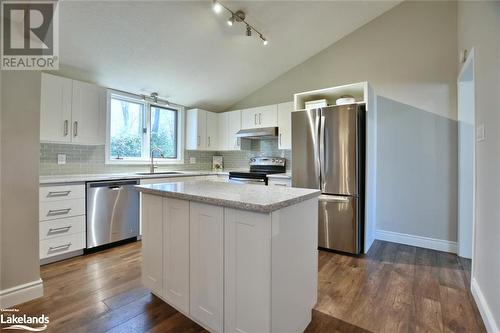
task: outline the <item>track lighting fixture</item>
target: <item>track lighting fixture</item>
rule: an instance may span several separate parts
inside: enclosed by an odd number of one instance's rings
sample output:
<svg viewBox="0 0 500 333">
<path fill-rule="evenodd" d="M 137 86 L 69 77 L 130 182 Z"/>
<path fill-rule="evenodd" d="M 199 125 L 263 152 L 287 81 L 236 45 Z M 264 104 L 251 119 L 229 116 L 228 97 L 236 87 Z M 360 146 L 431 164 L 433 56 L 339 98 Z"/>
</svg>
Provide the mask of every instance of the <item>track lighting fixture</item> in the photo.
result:
<svg viewBox="0 0 500 333">
<path fill-rule="evenodd" d="M 213 9 L 215 13 L 220 13 L 224 9 L 230 13 L 231 15 L 227 21 L 228 26 L 233 26 L 235 22 L 245 23 L 246 27 L 246 36 L 252 36 L 252 30 L 258 35 L 262 42 L 264 46 L 268 45 L 268 40 L 254 27 L 245 20 L 246 16 L 244 12 L 240 10 L 234 12 L 228 8 L 219 1 L 217 0 L 213 0 L 212 5 Z"/>
<path fill-rule="evenodd" d="M 223 8 L 221 4 L 216 0 L 213 0 L 212 6 L 215 13 L 217 13 L 217 14 L 221 12 Z"/>
<path fill-rule="evenodd" d="M 264 46 L 267 46 L 268 44 L 267 38 L 266 40 L 261 34 L 260 37 Z"/>
</svg>

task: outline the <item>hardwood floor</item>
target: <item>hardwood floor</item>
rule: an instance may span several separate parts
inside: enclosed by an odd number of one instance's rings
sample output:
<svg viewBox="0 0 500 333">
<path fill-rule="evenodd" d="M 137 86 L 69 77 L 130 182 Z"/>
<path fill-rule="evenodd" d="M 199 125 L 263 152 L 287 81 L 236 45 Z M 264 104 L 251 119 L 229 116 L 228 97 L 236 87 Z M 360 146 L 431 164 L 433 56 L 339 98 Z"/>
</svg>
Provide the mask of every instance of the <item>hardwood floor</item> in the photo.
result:
<svg viewBox="0 0 500 333">
<path fill-rule="evenodd" d="M 468 289 L 469 264 L 451 254 L 391 243 L 376 241 L 368 255 L 361 257 L 347 256 L 321 251 L 319 258 L 319 287 L 318 302 L 313 314 L 313 319 L 306 332 L 310 333 L 335 332 L 486 332 Z M 47 332 L 205 332 L 202 328 L 148 292 L 140 283 L 140 241 L 98 253 L 44 266 L 40 269 L 45 293 L 44 297 L 18 306 L 21 313 L 34 315 L 47 314 L 51 320 Z"/>
</svg>

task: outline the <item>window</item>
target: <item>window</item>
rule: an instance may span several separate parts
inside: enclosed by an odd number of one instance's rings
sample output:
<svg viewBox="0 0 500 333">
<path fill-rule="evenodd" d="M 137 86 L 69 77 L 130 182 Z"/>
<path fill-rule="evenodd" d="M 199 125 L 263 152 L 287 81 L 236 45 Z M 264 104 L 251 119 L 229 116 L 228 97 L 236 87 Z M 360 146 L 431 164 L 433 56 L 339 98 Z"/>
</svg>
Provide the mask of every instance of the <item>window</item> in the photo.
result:
<svg viewBox="0 0 500 333">
<path fill-rule="evenodd" d="M 107 163 L 136 163 L 141 164 L 148 163 L 152 152 L 158 163 L 182 163 L 181 136 L 182 129 L 181 122 L 182 110 L 179 108 L 150 103 L 130 95 L 109 92 L 108 97 L 108 130 L 106 150 Z"/>
</svg>

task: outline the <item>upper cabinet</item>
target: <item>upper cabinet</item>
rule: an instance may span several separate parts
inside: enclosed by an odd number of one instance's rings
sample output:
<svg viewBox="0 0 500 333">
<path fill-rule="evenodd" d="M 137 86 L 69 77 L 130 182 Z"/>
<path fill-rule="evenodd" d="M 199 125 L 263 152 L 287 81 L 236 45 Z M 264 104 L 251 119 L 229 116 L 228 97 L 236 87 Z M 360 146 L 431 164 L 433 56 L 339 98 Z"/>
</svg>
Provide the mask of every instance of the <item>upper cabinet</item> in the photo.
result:
<svg viewBox="0 0 500 333">
<path fill-rule="evenodd" d="M 77 81 L 73 81 L 72 108 L 72 143 L 89 144 L 103 144 L 105 141 L 105 99 L 105 89 L 88 83 Z"/>
<path fill-rule="evenodd" d="M 67 143 L 96 145 L 105 143 L 105 89 L 91 84 L 43 73 L 42 75 L 41 88 L 40 131 L 40 140 L 44 142 Z"/>
<path fill-rule="evenodd" d="M 219 124 L 218 114 L 200 109 L 192 109 L 187 111 L 186 122 L 186 149 L 191 150 L 218 150 L 219 134 L 218 132 Z"/>
<path fill-rule="evenodd" d="M 242 110 L 242 129 L 248 129 L 264 127 L 274 127 L 278 126 L 277 121 L 278 116 L 277 113 L 277 105 L 269 105 L 267 106 L 263 106 L 246 109 Z"/>
<path fill-rule="evenodd" d="M 206 150 L 206 131 L 207 111 L 200 109 L 192 109 L 187 111 L 186 118 L 186 149 L 191 150 Z"/>
<path fill-rule="evenodd" d="M 250 149 L 250 141 L 246 140 L 242 140 L 236 137 L 236 133 L 241 129 L 241 110 L 220 113 L 216 113 L 198 109 L 192 109 L 187 111 L 186 122 L 186 149 L 191 150 L 211 150 L 224 151 L 233 150 Z"/>
<path fill-rule="evenodd" d="M 43 73 L 41 77 L 41 94 L 40 135 L 41 141 L 60 142 L 70 143 L 72 135 L 70 129 L 72 118 L 71 110 L 72 98 L 72 90 L 73 80 Z"/>
<path fill-rule="evenodd" d="M 206 145 L 207 150 L 218 150 L 219 133 L 218 118 L 218 114 L 213 112 L 207 112 L 206 124 L 207 142 L 207 147 Z"/>
<path fill-rule="evenodd" d="M 294 102 L 284 102 L 286 103 L 281 103 L 277 105 L 278 123 L 278 149 L 286 149 L 291 150 L 291 114 L 293 110 L 294 106 Z"/>
</svg>

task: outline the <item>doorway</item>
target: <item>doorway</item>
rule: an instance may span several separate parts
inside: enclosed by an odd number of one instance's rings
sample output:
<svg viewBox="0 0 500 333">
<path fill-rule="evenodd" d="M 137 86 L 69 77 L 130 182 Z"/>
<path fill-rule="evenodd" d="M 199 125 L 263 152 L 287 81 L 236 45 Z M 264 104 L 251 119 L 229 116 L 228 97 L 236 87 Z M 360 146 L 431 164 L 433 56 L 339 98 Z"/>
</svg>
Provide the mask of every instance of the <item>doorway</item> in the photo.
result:
<svg viewBox="0 0 500 333">
<path fill-rule="evenodd" d="M 465 258 L 472 259 L 473 255 L 473 248 L 475 213 L 475 76 L 474 49 L 471 49 L 461 69 L 457 80 L 458 92 L 458 158 L 459 162 L 458 173 L 458 189 L 459 193 L 458 200 L 458 256 Z"/>
</svg>

